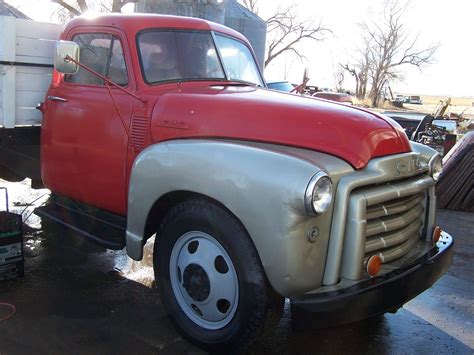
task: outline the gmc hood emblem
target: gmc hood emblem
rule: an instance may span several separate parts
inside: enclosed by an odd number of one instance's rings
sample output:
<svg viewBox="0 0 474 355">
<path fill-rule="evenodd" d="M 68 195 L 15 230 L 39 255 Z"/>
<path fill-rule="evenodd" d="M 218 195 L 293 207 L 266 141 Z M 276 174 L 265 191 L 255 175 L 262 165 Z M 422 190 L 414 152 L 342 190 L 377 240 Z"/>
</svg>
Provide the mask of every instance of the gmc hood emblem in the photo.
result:
<svg viewBox="0 0 474 355">
<path fill-rule="evenodd" d="M 415 157 L 406 161 L 402 161 L 396 164 L 396 170 L 401 174 L 409 173 L 414 172 L 421 169 L 422 165 L 419 158 Z"/>
</svg>

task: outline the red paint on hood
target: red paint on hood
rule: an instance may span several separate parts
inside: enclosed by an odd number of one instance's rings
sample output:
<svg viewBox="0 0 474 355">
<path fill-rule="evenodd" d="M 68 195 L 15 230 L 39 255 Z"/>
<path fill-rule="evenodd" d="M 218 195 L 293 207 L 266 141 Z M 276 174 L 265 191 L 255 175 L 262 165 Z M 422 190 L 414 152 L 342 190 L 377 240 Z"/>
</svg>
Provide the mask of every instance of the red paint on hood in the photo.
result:
<svg viewBox="0 0 474 355">
<path fill-rule="evenodd" d="M 394 120 L 360 109 L 316 99 L 249 87 L 227 86 L 204 86 L 195 85 L 181 85 L 175 92 L 164 94 L 155 105 L 151 125 L 152 138 L 154 142 L 180 138 L 227 138 L 274 143 L 310 149 L 334 155 L 348 162 L 356 169 L 364 168 L 372 158 L 411 151 L 410 144 L 405 134 Z"/>
</svg>

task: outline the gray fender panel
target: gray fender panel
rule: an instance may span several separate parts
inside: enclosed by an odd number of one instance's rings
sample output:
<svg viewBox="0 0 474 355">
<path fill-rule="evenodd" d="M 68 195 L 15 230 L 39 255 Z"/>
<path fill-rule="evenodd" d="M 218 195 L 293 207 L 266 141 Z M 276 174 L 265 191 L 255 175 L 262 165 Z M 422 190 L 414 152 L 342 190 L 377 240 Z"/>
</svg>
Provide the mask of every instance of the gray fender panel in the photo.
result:
<svg viewBox="0 0 474 355">
<path fill-rule="evenodd" d="M 294 148 L 280 147 L 266 144 L 203 140 L 177 140 L 156 144 L 145 149 L 134 162 L 130 182 L 128 202 L 127 251 L 130 257 L 138 260 L 142 258 L 145 226 L 148 214 L 155 201 L 165 194 L 174 191 L 189 191 L 205 195 L 223 204 L 242 222 L 255 245 L 270 282 L 276 291 L 285 296 L 301 293 L 317 287 L 321 282 L 325 262 L 329 231 L 330 216 L 310 217 L 305 213 L 304 202 L 305 190 L 312 176 L 321 170 L 310 157 L 316 160 L 314 154 L 337 174 L 350 169 L 346 163 L 326 155 Z M 306 232 L 314 225 L 324 231 L 314 244 L 308 242 Z"/>
</svg>

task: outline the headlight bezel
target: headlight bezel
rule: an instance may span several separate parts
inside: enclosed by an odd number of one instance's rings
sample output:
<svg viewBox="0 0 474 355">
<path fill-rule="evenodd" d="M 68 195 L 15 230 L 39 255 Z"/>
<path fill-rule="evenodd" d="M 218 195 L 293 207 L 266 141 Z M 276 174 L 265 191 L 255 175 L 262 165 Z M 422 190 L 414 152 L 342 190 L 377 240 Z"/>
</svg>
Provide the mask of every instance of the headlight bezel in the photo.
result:
<svg viewBox="0 0 474 355">
<path fill-rule="evenodd" d="M 438 181 L 441 174 L 442 174 L 443 168 L 443 164 L 441 156 L 437 153 L 430 158 L 428 165 L 429 165 L 429 171 L 430 175 L 436 183 Z"/>
<path fill-rule="evenodd" d="M 332 181 L 328 174 L 322 171 L 320 171 L 314 174 L 306 188 L 305 196 L 304 201 L 305 209 L 307 214 L 312 216 L 316 216 L 324 214 L 328 210 L 332 203 L 334 196 L 334 190 Z M 314 206 L 314 198 L 315 189 L 317 189 L 320 183 L 326 179 L 329 181 L 330 191 L 330 199 L 326 206 L 324 210 L 317 210 Z"/>
</svg>

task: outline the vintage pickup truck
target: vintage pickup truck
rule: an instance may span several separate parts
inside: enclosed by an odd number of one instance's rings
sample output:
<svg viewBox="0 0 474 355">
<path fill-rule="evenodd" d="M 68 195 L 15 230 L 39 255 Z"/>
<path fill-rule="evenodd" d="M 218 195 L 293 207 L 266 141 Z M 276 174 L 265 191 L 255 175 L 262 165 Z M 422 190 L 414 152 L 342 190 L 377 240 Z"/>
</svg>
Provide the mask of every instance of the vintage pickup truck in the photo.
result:
<svg viewBox="0 0 474 355">
<path fill-rule="evenodd" d="M 293 316 L 309 316 L 328 326 L 393 311 L 432 285 L 450 267 L 453 239 L 436 225 L 435 184 L 442 168 L 439 155 L 430 148 L 409 141 L 400 126 L 391 119 L 357 108 L 319 99 L 269 91 L 247 39 L 230 29 L 201 19 L 151 15 L 106 15 L 93 18 L 77 18 L 68 23 L 55 48 L 55 66 L 44 102 L 38 106 L 43 115 L 41 125 L 41 180 L 54 196 L 48 205 L 36 209 L 38 215 L 66 226 L 108 248 L 126 250 L 131 259 L 142 260 L 145 241 L 156 234 L 153 260 L 159 295 L 174 324 L 185 337 L 202 348 L 214 350 L 242 348 L 257 340 L 281 314 L 284 298 L 290 298 Z M 26 127 L 3 128 L 0 163 L 9 177 L 23 177 L 17 160 L 7 160 L 7 155 L 32 145 L 34 130 L 26 130 L 28 138 L 18 138 Z"/>
</svg>

